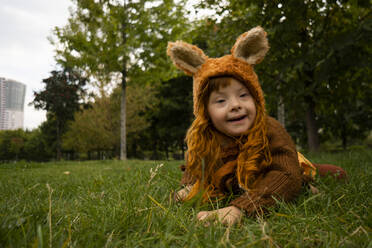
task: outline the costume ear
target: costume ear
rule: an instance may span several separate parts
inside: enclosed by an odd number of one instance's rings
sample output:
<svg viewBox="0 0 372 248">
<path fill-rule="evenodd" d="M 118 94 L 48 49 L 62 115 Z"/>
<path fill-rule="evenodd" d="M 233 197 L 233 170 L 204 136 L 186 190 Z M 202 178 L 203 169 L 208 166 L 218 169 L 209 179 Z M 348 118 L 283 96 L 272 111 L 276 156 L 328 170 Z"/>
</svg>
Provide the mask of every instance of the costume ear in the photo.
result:
<svg viewBox="0 0 372 248">
<path fill-rule="evenodd" d="M 266 33 L 263 28 L 258 26 L 239 36 L 231 51 L 231 53 L 234 57 L 239 58 L 245 61 L 249 64 L 254 65 L 260 63 L 263 59 L 269 49 L 268 41 L 266 37 Z"/>
<path fill-rule="evenodd" d="M 195 46 L 182 41 L 178 41 L 174 42 L 168 42 L 167 54 L 178 68 L 190 75 L 193 75 L 198 69 L 206 60 L 208 58 L 201 49 Z"/>
</svg>

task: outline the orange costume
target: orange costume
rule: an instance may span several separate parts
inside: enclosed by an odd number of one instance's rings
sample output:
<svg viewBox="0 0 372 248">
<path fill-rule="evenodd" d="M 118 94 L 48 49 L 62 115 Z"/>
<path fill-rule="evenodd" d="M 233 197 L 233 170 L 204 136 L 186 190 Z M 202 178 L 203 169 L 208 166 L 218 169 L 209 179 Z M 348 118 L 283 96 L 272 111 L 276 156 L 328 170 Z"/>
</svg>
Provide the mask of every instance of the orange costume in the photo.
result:
<svg viewBox="0 0 372 248">
<path fill-rule="evenodd" d="M 262 61 L 269 48 L 266 32 L 259 26 L 243 34 L 238 38 L 229 55 L 218 58 L 209 58 L 197 47 L 181 41 L 169 43 L 167 52 L 176 66 L 188 74 L 193 76 L 193 94 L 195 119 L 190 128 L 186 139 L 188 147 L 185 170 L 181 184 L 188 185 L 191 189 L 186 200 L 201 192 L 205 200 L 214 197 L 221 198 L 233 195 L 232 199 L 229 204 L 237 207 L 249 215 L 260 213 L 267 208 L 275 204 L 277 199 L 288 201 L 294 199 L 301 191 L 303 184 L 312 180 L 317 172 L 314 165 L 296 151 L 295 145 L 288 133 L 280 123 L 266 114 L 264 95 L 257 77 L 253 69 L 254 65 Z M 240 137 L 231 137 L 224 134 L 215 129 L 206 115 L 205 96 L 209 80 L 218 77 L 233 77 L 247 87 L 255 102 L 257 113 L 253 125 Z M 337 167 L 340 172 L 344 173 L 341 168 Z"/>
</svg>

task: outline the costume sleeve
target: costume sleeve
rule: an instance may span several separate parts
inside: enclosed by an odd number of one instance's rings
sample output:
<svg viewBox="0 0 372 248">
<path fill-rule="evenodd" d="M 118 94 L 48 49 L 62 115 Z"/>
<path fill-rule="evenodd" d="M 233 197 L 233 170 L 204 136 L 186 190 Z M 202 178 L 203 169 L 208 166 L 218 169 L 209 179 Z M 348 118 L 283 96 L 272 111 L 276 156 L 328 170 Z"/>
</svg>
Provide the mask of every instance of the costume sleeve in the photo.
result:
<svg viewBox="0 0 372 248">
<path fill-rule="evenodd" d="M 272 158 L 272 164 L 258 176 L 253 185 L 251 190 L 246 192 L 231 202 L 231 205 L 235 206 L 243 210 L 250 216 L 265 213 L 266 208 L 275 205 L 276 201 L 275 199 L 287 201 L 294 199 L 299 193 L 302 187 L 302 173 L 299 164 L 296 149 L 294 144 L 288 133 L 285 130 L 278 122 L 271 118 L 268 127 L 268 135 L 270 146 L 270 150 Z"/>
<path fill-rule="evenodd" d="M 242 195 L 231 202 L 231 204 L 245 211 L 249 215 L 256 215 L 264 212 L 266 208 L 272 206 L 276 203 L 275 199 L 287 201 L 294 199 L 300 191 L 302 186 L 302 183 L 300 171 L 297 173 L 289 170 L 287 171 L 272 169 L 267 172 L 258 178 L 254 184 L 254 188 L 250 192 L 246 192 Z M 287 154 L 279 154 L 272 158 L 276 162 L 285 163 L 286 166 L 290 166 L 291 163 L 295 164 L 296 160 L 295 153 L 292 157 Z"/>
</svg>

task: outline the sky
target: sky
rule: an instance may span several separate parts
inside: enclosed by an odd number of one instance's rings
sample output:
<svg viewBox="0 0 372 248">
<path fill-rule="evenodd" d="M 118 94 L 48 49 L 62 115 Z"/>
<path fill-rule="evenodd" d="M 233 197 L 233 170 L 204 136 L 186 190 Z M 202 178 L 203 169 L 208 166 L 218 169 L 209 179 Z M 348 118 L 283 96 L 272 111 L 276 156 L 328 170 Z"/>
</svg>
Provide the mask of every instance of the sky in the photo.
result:
<svg viewBox="0 0 372 248">
<path fill-rule="evenodd" d="M 52 36 L 52 32 L 55 26 L 61 27 L 66 25 L 69 14 L 69 8 L 72 4 L 71 0 L 0 0 L 0 77 L 11 79 L 22 83 L 26 85 L 26 91 L 24 111 L 24 128 L 31 130 L 38 127 L 42 122 L 46 120 L 46 111 L 38 110 L 28 104 L 33 101 L 33 92 L 42 90 L 44 86 L 42 80 L 50 76 L 50 72 L 56 68 L 56 63 L 54 59 L 54 48 L 49 42 L 48 37 Z M 196 15 L 204 14 L 208 14 L 208 11 L 191 14 L 190 18 L 195 18 Z M 198 0 L 190 0 L 190 6 Z"/>
<path fill-rule="evenodd" d="M 70 0 L 0 0 L 0 76 L 18 81 L 26 85 L 26 90 L 24 114 L 24 128 L 29 130 L 38 127 L 42 122 L 46 120 L 46 111 L 36 110 L 28 104 L 33 101 L 33 92 L 43 89 L 42 79 L 49 77 L 52 70 L 56 69 L 56 64 L 54 58 L 54 48 L 48 40 L 48 36 L 52 36 L 52 31 L 55 26 L 61 27 L 65 25 L 69 16 L 69 12 L 68 7 L 73 5 Z"/>
</svg>

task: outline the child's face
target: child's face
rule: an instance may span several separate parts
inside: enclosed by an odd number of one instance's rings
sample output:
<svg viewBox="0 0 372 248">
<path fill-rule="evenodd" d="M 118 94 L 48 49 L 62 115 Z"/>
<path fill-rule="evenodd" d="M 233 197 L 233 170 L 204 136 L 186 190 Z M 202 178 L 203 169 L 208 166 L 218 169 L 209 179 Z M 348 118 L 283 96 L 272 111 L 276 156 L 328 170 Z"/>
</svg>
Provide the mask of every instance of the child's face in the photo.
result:
<svg viewBox="0 0 372 248">
<path fill-rule="evenodd" d="M 208 102 L 208 113 L 211 120 L 216 129 L 225 134 L 232 136 L 239 136 L 248 130 L 252 125 L 256 116 L 256 109 L 255 102 L 248 89 L 248 88 L 237 80 L 232 78 L 229 85 L 228 85 L 217 90 L 211 92 Z"/>
</svg>

